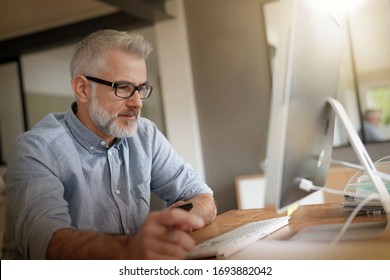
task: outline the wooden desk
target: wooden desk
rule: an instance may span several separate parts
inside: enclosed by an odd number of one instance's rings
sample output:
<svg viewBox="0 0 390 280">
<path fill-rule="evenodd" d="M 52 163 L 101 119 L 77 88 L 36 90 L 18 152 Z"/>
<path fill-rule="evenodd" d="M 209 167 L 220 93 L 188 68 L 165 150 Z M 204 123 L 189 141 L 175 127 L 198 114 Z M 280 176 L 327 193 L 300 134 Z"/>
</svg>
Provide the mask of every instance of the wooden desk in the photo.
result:
<svg viewBox="0 0 390 280">
<path fill-rule="evenodd" d="M 344 223 L 349 216 L 340 212 L 340 203 L 328 203 L 326 204 L 300 206 L 292 216 L 290 220 L 289 225 L 274 233 L 266 239 L 262 240 L 232 256 L 232 258 L 245 259 L 351 259 L 390 259 L 390 236 L 384 236 L 380 239 L 374 239 L 366 241 L 346 241 L 337 243 L 332 250 L 327 242 L 300 242 L 288 240 L 291 236 L 308 226 L 324 224 Z M 219 215 L 213 223 L 204 228 L 197 231 L 192 234 L 196 241 L 198 243 L 233 229 L 248 222 L 275 217 L 278 216 L 274 211 L 265 209 L 252 209 L 250 210 L 232 210 Z M 384 221 L 387 217 L 361 216 L 355 218 L 354 223 L 367 222 Z"/>
</svg>

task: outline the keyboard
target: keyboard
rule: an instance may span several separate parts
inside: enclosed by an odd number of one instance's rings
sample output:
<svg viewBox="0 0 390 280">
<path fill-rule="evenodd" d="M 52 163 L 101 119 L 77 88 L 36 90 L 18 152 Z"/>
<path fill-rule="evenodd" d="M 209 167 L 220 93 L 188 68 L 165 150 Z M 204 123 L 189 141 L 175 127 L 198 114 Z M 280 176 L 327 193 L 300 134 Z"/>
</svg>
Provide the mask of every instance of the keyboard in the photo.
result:
<svg viewBox="0 0 390 280">
<path fill-rule="evenodd" d="M 205 241 L 195 246 L 193 250 L 187 255 L 187 259 L 197 259 L 214 257 L 219 258 L 226 258 L 238 251 L 262 238 L 283 227 L 288 224 L 289 216 L 279 217 L 248 223 L 228 232 L 211 239 Z"/>
</svg>

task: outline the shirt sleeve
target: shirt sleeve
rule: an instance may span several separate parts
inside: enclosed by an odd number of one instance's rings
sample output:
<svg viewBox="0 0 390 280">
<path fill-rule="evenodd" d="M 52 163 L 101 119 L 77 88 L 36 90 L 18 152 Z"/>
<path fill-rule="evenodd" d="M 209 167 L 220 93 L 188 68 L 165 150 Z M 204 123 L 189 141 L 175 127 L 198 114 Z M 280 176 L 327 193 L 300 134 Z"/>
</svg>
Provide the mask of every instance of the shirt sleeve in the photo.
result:
<svg viewBox="0 0 390 280">
<path fill-rule="evenodd" d="M 200 178 L 200 176 L 189 163 L 185 162 L 176 152 L 162 133 L 153 125 L 152 128 L 152 135 L 149 135 L 150 141 L 152 141 L 152 178 L 151 184 L 152 192 L 170 205 L 179 200 L 188 200 L 197 195 L 202 194 L 212 194 L 213 192 L 211 188 Z"/>
<path fill-rule="evenodd" d="M 61 182 L 58 178 L 60 167 L 55 155 L 50 149 L 50 145 L 41 138 L 37 136 L 26 133 L 20 137 L 16 141 L 13 153 L 8 165 L 7 175 L 5 175 L 7 200 L 13 203 L 6 203 L 6 227 L 5 240 L 7 237 L 7 231 L 12 233 L 12 243 L 14 247 L 7 248 L 15 253 L 19 252 L 21 258 L 28 259 L 46 259 L 46 255 L 47 247 L 53 233 L 60 228 L 70 227 L 71 220 L 68 210 L 68 205 L 64 198 L 64 188 Z"/>
</svg>

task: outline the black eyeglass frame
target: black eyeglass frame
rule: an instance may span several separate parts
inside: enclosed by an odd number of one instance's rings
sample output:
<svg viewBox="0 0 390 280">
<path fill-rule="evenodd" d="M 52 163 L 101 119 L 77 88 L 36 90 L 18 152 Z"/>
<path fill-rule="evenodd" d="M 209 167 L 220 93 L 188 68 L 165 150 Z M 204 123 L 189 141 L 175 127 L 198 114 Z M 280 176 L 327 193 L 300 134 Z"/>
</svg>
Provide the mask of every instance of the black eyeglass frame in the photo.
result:
<svg viewBox="0 0 390 280">
<path fill-rule="evenodd" d="M 120 98 L 125 99 L 131 98 L 137 90 L 140 94 L 140 91 L 145 92 L 144 97 L 140 97 L 141 99 L 145 99 L 149 98 L 152 92 L 153 88 L 152 86 L 148 84 L 144 84 L 139 86 L 134 85 L 133 83 L 127 82 L 112 82 L 98 78 L 90 76 L 84 76 L 86 79 L 97 83 L 109 86 L 115 89 L 115 95 Z M 117 95 L 117 88 L 123 85 L 130 85 L 135 88 L 131 91 L 131 92 L 129 96 L 126 97 Z"/>
</svg>

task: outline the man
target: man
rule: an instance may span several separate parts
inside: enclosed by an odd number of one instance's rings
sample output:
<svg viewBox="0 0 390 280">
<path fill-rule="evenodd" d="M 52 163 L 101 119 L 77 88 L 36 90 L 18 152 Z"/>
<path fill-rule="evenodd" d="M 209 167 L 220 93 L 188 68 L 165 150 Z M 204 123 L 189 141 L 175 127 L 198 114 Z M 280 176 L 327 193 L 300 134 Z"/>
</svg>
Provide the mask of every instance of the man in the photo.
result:
<svg viewBox="0 0 390 280">
<path fill-rule="evenodd" d="M 381 121 L 382 116 L 381 115 L 381 111 L 373 109 L 371 109 L 366 111 L 364 118 L 363 126 L 364 130 L 364 137 L 365 141 L 370 142 L 380 141 L 384 141 L 384 137 L 381 133 L 379 129 L 379 128 Z M 359 132 L 359 133 L 362 139 L 362 131 Z"/>
<path fill-rule="evenodd" d="M 140 116 L 143 100 L 150 96 L 152 88 L 148 83 L 145 60 L 151 51 L 151 46 L 138 34 L 111 30 L 102 30 L 91 34 L 77 45 L 71 64 L 72 86 L 76 100 L 67 113 L 49 114 L 32 129 L 17 138 L 6 176 L 6 230 L 4 238 L 3 258 L 43 259 L 183 259 L 195 244 L 189 233 L 213 221 L 217 212 L 211 190 L 199 177 L 197 173 L 179 157 L 153 123 Z M 169 209 L 149 213 L 150 191 L 168 203 Z M 188 212 L 175 207 L 188 202 L 193 203 L 193 208 Z"/>
</svg>

